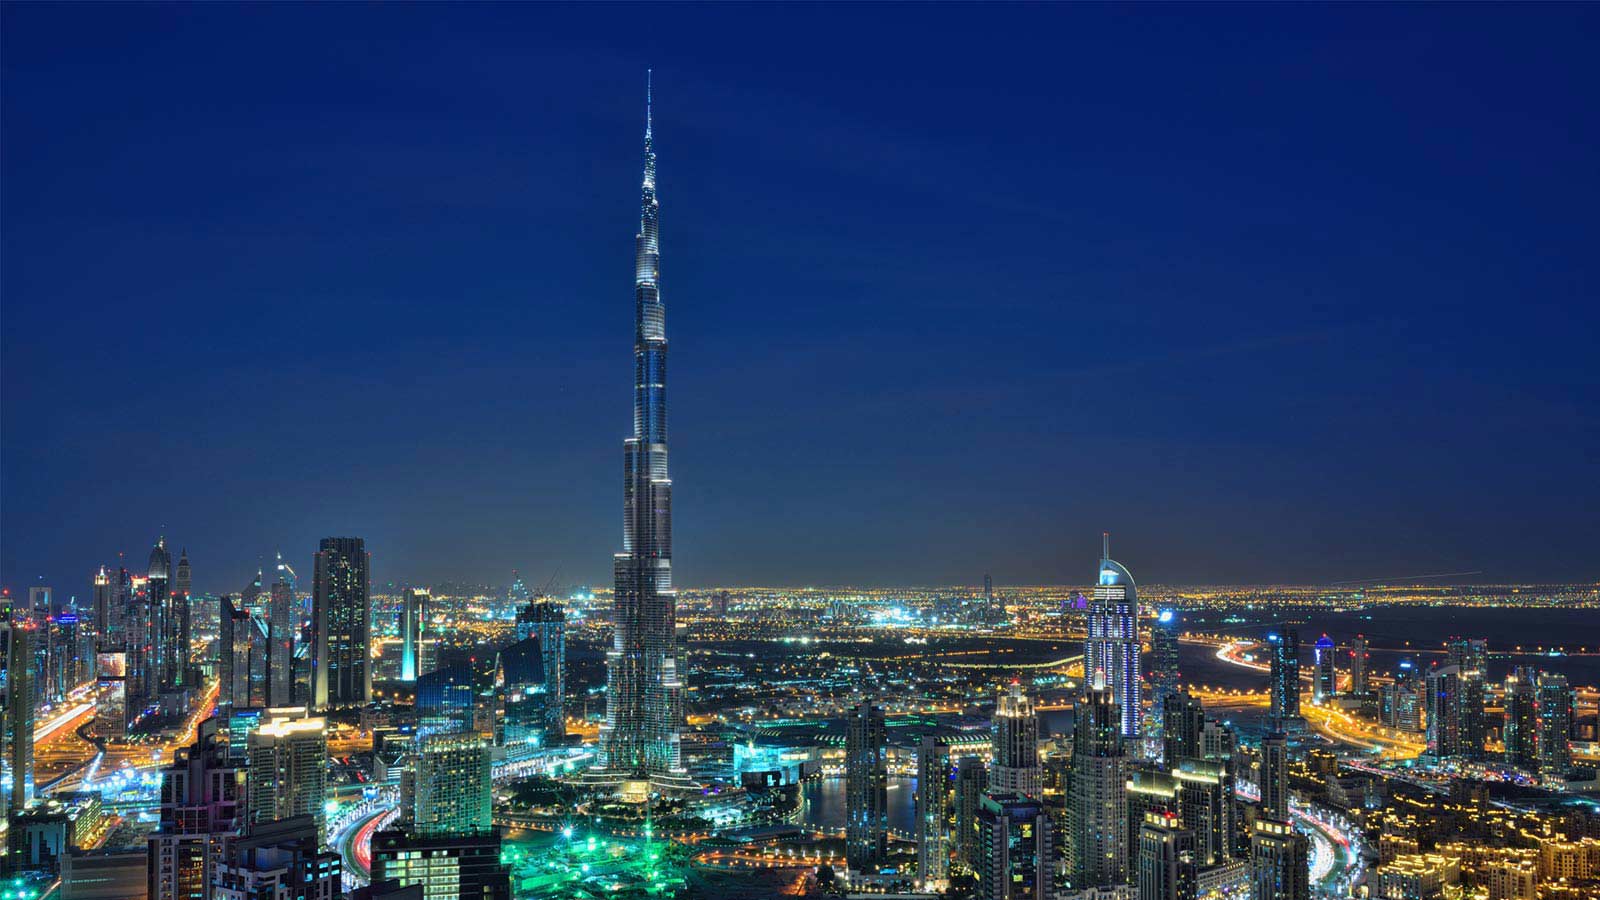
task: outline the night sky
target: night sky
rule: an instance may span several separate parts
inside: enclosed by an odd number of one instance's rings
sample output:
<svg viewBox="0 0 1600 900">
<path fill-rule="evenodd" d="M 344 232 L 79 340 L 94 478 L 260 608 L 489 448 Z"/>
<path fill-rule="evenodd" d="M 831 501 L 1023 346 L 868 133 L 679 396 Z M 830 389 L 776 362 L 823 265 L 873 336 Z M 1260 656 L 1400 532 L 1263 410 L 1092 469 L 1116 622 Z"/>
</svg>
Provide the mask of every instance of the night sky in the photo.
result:
<svg viewBox="0 0 1600 900">
<path fill-rule="evenodd" d="M 1333 581 L 1481 570 L 1478 580 L 1600 579 L 1600 7 L 1593 5 L 876 7 L 6 4 L 2 12 L 0 582 L 86 596 L 92 568 L 124 551 L 140 570 L 158 532 L 191 554 L 197 591 L 237 591 L 276 548 L 307 575 L 318 537 L 365 536 L 378 582 L 528 579 L 605 585 L 621 533 L 622 440 L 630 428 L 633 258 L 646 66 L 655 69 L 679 585 L 808 584 L 1085 583 L 1105 528 L 1115 553 L 1144 582 Z"/>
</svg>

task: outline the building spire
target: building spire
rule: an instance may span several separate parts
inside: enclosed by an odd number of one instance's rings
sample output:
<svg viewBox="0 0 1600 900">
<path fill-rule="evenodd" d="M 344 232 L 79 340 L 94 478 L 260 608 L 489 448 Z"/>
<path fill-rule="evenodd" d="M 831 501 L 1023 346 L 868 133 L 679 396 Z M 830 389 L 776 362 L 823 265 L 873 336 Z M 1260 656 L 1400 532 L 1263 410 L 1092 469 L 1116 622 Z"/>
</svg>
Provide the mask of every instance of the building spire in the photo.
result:
<svg viewBox="0 0 1600 900">
<path fill-rule="evenodd" d="M 647 120 L 645 137 L 647 141 L 651 139 L 652 133 L 653 80 L 653 69 L 647 69 Z"/>
<path fill-rule="evenodd" d="M 1102 532 L 1103 541 L 1102 558 L 1105 559 L 1110 559 L 1109 550 L 1109 531 Z"/>
</svg>

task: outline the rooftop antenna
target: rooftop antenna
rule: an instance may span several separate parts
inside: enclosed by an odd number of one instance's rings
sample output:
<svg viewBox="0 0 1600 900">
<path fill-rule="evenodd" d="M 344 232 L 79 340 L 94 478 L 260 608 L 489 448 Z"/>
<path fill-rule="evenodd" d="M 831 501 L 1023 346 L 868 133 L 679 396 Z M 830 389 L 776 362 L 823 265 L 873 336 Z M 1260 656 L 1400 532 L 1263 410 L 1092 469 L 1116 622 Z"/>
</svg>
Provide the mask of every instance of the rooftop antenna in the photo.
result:
<svg viewBox="0 0 1600 900">
<path fill-rule="evenodd" d="M 652 130 L 653 81 L 653 69 L 647 69 L 647 118 L 646 139 L 650 138 Z"/>
<path fill-rule="evenodd" d="M 1109 552 L 1109 532 L 1105 531 L 1103 534 L 1103 542 L 1102 559 L 1110 559 Z"/>
</svg>

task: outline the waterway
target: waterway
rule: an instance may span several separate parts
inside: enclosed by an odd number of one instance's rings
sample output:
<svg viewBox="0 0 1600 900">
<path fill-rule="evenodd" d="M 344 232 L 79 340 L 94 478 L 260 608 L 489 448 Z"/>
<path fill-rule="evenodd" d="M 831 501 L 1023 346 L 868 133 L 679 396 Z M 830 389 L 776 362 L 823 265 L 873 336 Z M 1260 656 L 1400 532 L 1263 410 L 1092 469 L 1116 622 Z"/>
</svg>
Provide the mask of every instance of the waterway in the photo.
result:
<svg viewBox="0 0 1600 900">
<path fill-rule="evenodd" d="M 800 821 L 804 824 L 830 831 L 843 831 L 846 821 L 846 780 L 842 777 L 812 779 L 802 786 L 802 806 Z M 905 835 L 914 834 L 916 778 L 893 776 L 889 780 L 889 825 L 892 831 Z"/>
</svg>

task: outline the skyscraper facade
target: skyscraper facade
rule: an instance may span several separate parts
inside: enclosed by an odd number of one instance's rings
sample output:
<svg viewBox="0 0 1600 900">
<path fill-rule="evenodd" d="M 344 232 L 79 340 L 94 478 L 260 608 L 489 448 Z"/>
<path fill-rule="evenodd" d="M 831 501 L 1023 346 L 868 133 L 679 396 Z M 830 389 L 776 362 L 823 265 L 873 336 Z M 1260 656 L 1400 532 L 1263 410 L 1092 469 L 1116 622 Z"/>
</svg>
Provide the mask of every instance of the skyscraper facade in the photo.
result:
<svg viewBox="0 0 1600 900">
<path fill-rule="evenodd" d="M 1195 900 L 1196 867 L 1193 834 L 1184 828 L 1179 818 L 1171 813 L 1146 812 L 1139 829 L 1135 883 L 1139 900 Z"/>
<path fill-rule="evenodd" d="M 1314 647 L 1313 702 L 1319 705 L 1329 701 L 1337 695 L 1335 660 L 1336 647 L 1331 638 L 1325 634 L 1319 638 Z"/>
<path fill-rule="evenodd" d="M 1539 675 L 1536 683 L 1537 739 L 1540 775 L 1549 778 L 1564 776 L 1572 770 L 1570 734 L 1573 715 L 1573 692 L 1565 675 L 1544 672 Z"/>
<path fill-rule="evenodd" d="M 1161 711 L 1163 723 L 1163 761 L 1168 768 L 1176 768 L 1183 759 L 1202 759 L 1201 738 L 1206 722 L 1202 701 L 1185 692 L 1167 694 Z"/>
<path fill-rule="evenodd" d="M 280 562 L 278 578 L 271 588 L 267 617 L 269 649 L 267 663 L 267 706 L 287 706 L 292 704 L 294 636 L 296 629 L 295 600 L 293 588 L 284 575 L 286 566 Z"/>
<path fill-rule="evenodd" d="M 1181 690 L 1181 675 L 1179 657 L 1179 621 L 1177 613 L 1172 610 L 1163 610 L 1158 614 L 1150 632 L 1151 653 L 1147 662 L 1148 670 L 1146 677 L 1150 687 L 1152 701 L 1149 733 L 1152 738 L 1161 739 L 1164 726 L 1163 714 L 1166 698 Z"/>
<path fill-rule="evenodd" d="M 1270 732 L 1264 738 L 1261 745 L 1261 762 L 1259 792 L 1260 804 L 1267 817 L 1286 821 L 1289 816 L 1288 787 L 1288 736 L 1281 732 Z"/>
<path fill-rule="evenodd" d="M 1300 710 L 1299 639 L 1296 629 L 1289 628 L 1279 634 L 1275 633 L 1268 636 L 1270 653 L 1269 726 L 1274 731 L 1293 733 L 1305 730 Z"/>
<path fill-rule="evenodd" d="M 480 736 L 466 734 L 438 734 L 419 739 L 415 770 L 413 829 L 418 836 L 463 835 L 488 833 L 491 827 L 491 745 Z"/>
<path fill-rule="evenodd" d="M 1531 772 L 1538 771 L 1538 718 L 1536 701 L 1537 675 L 1530 667 L 1516 667 L 1505 682 L 1504 719 L 1502 739 L 1506 764 Z"/>
<path fill-rule="evenodd" d="M 1068 869 L 1073 888 L 1095 887 L 1125 883 L 1128 871 L 1127 782 L 1127 765 L 1121 728 L 1123 718 L 1101 671 L 1097 673 L 1089 691 L 1079 702 L 1073 741 L 1072 767 L 1067 798 L 1071 852 Z"/>
<path fill-rule="evenodd" d="M 1085 680 L 1092 680 L 1097 672 L 1103 672 L 1112 700 L 1119 708 L 1121 734 L 1128 739 L 1139 734 L 1141 702 L 1141 682 L 1140 643 L 1137 627 L 1138 605 L 1137 589 L 1130 571 L 1109 556 L 1109 533 L 1103 535 L 1103 548 L 1094 595 L 1088 613 L 1084 666 Z"/>
<path fill-rule="evenodd" d="M 1252 833 L 1251 850 L 1255 900 L 1310 900 L 1309 870 L 1309 840 L 1295 830 L 1289 821 L 1265 817 L 1257 819 Z"/>
<path fill-rule="evenodd" d="M 1368 639 L 1363 635 L 1358 635 L 1351 641 L 1350 664 L 1350 677 L 1351 691 L 1357 695 L 1365 695 L 1369 690 L 1369 682 L 1367 673 L 1368 651 Z"/>
<path fill-rule="evenodd" d="M 856 873 L 875 873 L 887 862 L 888 844 L 888 760 L 887 731 L 883 708 L 864 701 L 849 713 L 846 742 L 846 860 L 849 870 Z"/>
<path fill-rule="evenodd" d="M 5 600 L 0 601 L 0 626 L 0 765 L 10 781 L 10 789 L 0 806 L 0 812 L 23 809 L 33 798 L 34 788 L 33 745 L 34 711 L 32 680 L 33 658 L 30 627 L 15 615 Z"/>
<path fill-rule="evenodd" d="M 317 709 L 365 704 L 371 697 L 370 623 L 369 597 L 370 587 L 370 558 L 361 538 L 323 538 L 315 558 L 313 589 L 312 706 Z"/>
<path fill-rule="evenodd" d="M 178 750 L 172 763 L 162 770 L 160 825 L 148 840 L 148 876 L 147 895 L 150 900 L 192 900 L 209 897 L 228 837 L 237 833 L 244 820 L 244 772 L 230 761 L 226 742 L 220 739 L 215 717 L 200 723 L 195 744 Z"/>
<path fill-rule="evenodd" d="M 1038 799 L 1041 795 L 1042 775 L 1039 756 L 1038 718 L 1032 702 L 1019 682 L 1014 681 L 998 698 L 994 720 L 994 734 L 989 782 L 991 791 Z"/>
<path fill-rule="evenodd" d="M 918 747 L 918 774 L 916 801 L 917 879 L 918 887 L 923 890 L 940 890 L 948 883 L 950 823 L 953 799 L 950 750 L 949 744 L 930 733 L 921 735 Z"/>
<path fill-rule="evenodd" d="M 1466 716 L 1466 679 L 1462 671 L 1455 664 L 1429 671 L 1425 679 L 1425 730 L 1428 754 L 1437 759 L 1465 757 L 1467 753 Z"/>
<path fill-rule="evenodd" d="M 955 811 L 955 857 L 966 869 L 975 871 L 979 860 L 979 850 L 976 827 L 978 810 L 988 785 L 987 770 L 981 758 L 976 756 L 963 756 L 956 762 L 954 795 Z"/>
<path fill-rule="evenodd" d="M 319 840 L 325 838 L 326 769 L 327 757 L 326 721 L 320 718 L 278 720 L 264 724 L 248 734 L 248 813 L 250 821 L 260 823 L 304 815 L 313 818 Z"/>
<path fill-rule="evenodd" d="M 427 589 L 408 588 L 404 592 L 400 629 L 402 638 L 401 681 L 412 682 L 421 674 L 419 651 L 425 625 L 425 612 L 430 593 Z"/>
<path fill-rule="evenodd" d="M 565 735 L 566 608 L 562 604 L 547 602 L 532 602 L 519 611 L 516 630 L 519 640 L 533 640 L 537 642 L 543 671 L 544 740 L 547 744 L 560 741 Z"/>
<path fill-rule="evenodd" d="M 980 860 L 978 866 L 978 896 L 987 900 L 1045 900 L 1053 896 L 1054 862 L 1053 836 L 1049 818 L 1045 815 L 1040 801 L 1005 793 L 992 793 L 984 796 L 980 803 L 977 819 Z"/>
<path fill-rule="evenodd" d="M 648 89 L 640 229 L 636 239 L 633 433 L 624 446 L 624 547 L 614 558 L 613 646 L 607 653 L 607 713 L 600 733 L 600 763 L 606 769 L 636 775 L 681 775 L 680 738 L 683 663 L 676 635 L 676 595 L 671 576 L 671 480 L 668 473 L 667 380 L 667 347 L 664 306 L 659 291 L 658 201 L 649 94 Z"/>
</svg>

